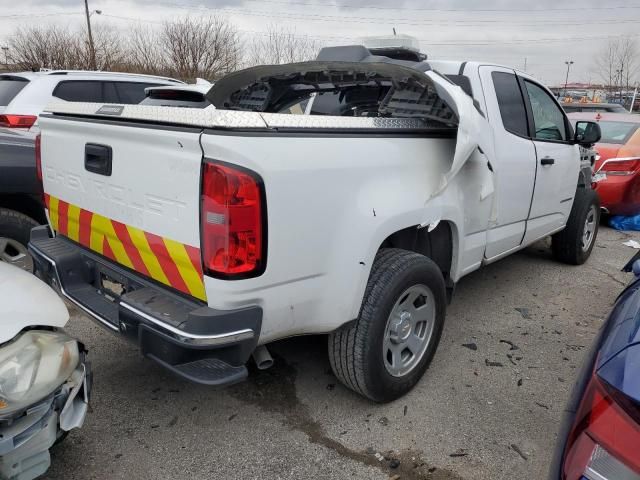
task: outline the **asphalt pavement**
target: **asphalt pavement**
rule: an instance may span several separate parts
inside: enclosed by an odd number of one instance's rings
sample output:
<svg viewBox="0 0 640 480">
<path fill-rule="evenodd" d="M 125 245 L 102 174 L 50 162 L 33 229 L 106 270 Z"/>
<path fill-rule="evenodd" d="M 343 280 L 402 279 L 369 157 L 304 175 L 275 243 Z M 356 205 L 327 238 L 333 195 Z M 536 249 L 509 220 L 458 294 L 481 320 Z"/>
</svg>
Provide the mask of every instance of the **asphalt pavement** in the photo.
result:
<svg viewBox="0 0 640 480">
<path fill-rule="evenodd" d="M 602 227 L 589 263 L 575 268 L 554 262 L 545 241 L 461 279 L 449 309 L 442 339 L 432 365 L 416 388 L 402 399 L 386 405 L 375 405 L 341 386 L 331 373 L 326 352 L 326 337 L 295 338 L 271 346 L 276 365 L 263 373 L 252 369 L 248 381 L 221 391 L 182 381 L 140 355 L 134 346 L 100 328 L 74 309 L 68 330 L 88 345 L 95 378 L 91 410 L 83 428 L 72 432 L 65 442 L 54 448 L 48 479 L 390 479 L 474 480 L 481 479 L 545 478 L 562 412 L 583 356 L 617 296 L 630 277 L 619 270 L 636 251 L 621 244 L 631 238 L 640 240 L 640 234 L 619 232 Z"/>
</svg>

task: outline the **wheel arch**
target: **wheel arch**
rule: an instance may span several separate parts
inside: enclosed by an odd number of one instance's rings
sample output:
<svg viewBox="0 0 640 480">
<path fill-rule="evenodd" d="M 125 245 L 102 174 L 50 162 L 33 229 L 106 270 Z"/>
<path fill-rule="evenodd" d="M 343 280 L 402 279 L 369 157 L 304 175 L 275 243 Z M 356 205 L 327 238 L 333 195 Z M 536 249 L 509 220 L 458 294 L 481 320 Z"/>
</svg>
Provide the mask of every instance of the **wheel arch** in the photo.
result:
<svg viewBox="0 0 640 480">
<path fill-rule="evenodd" d="M 379 248 L 397 248 L 414 252 L 426 256 L 436 263 L 442 272 L 446 282 L 449 282 L 452 275 L 455 255 L 454 248 L 454 240 L 455 224 L 448 221 L 442 221 L 431 231 L 426 227 L 422 228 L 418 225 L 405 228 L 395 232 L 388 236 L 382 243 Z"/>
</svg>

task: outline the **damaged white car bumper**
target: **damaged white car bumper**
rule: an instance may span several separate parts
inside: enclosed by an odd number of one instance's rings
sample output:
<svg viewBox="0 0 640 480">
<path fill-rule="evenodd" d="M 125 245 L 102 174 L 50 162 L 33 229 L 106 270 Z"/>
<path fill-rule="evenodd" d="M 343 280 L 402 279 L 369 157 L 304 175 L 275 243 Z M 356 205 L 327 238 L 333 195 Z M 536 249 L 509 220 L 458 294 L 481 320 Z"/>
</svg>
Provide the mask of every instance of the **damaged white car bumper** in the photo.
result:
<svg viewBox="0 0 640 480">
<path fill-rule="evenodd" d="M 84 346 L 60 329 L 68 321 L 68 312 L 60 299 L 49 287 L 32 275 L 0 261 L 0 480 L 29 480 L 44 474 L 51 464 L 49 449 L 69 431 L 82 426 L 87 412 L 91 385 L 90 365 L 86 360 L 86 352 Z"/>
</svg>

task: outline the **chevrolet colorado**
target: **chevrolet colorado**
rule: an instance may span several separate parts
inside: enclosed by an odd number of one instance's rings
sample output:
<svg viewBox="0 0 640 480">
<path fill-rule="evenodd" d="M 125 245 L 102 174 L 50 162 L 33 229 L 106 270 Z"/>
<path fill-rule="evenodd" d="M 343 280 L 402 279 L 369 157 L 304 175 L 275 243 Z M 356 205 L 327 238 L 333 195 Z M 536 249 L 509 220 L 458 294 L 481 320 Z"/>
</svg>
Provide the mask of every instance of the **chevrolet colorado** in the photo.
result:
<svg viewBox="0 0 640 480">
<path fill-rule="evenodd" d="M 221 79 L 206 95 L 214 107 L 201 109 L 103 104 L 51 104 L 41 119 L 40 157 L 49 226 L 34 228 L 29 247 L 40 275 L 101 325 L 138 343 L 142 353 L 183 377 L 209 385 L 225 385 L 244 379 L 251 354 L 260 366 L 271 362 L 265 345 L 278 339 L 305 334 L 328 334 L 329 359 L 336 376 L 348 387 L 376 402 L 390 401 L 409 391 L 423 375 L 435 352 L 442 331 L 448 299 L 459 278 L 551 234 L 554 255 L 560 261 L 579 265 L 588 259 L 598 231 L 599 202 L 581 168 L 580 146 L 595 144 L 600 134 L 597 124 L 581 121 L 574 130 L 554 96 L 532 77 L 510 68 L 477 62 L 429 62 L 417 52 L 351 46 L 324 48 L 315 62 L 249 68 Z"/>
</svg>

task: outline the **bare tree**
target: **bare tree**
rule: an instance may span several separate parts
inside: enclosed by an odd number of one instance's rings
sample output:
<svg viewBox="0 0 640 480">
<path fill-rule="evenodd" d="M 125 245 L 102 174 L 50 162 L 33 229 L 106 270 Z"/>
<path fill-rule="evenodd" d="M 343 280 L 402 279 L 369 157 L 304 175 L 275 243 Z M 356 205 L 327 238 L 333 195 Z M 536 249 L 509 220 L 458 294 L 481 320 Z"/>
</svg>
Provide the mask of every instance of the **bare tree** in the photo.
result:
<svg viewBox="0 0 640 480">
<path fill-rule="evenodd" d="M 242 47 L 238 31 L 224 18 L 212 16 L 199 18 L 186 17 L 180 20 L 165 23 L 160 34 L 160 41 L 170 69 L 178 77 L 192 80 L 198 77 L 214 79 L 234 70 L 239 66 L 241 59 Z"/>
<path fill-rule="evenodd" d="M 629 88 L 635 84 L 636 79 L 640 66 L 638 59 L 639 50 L 636 40 L 632 37 L 621 37 L 623 38 L 610 39 L 604 46 L 595 61 L 595 70 L 601 79 L 608 87 L 616 89 Z"/>
<path fill-rule="evenodd" d="M 129 38 L 127 40 L 129 47 L 127 54 L 127 70 L 139 73 L 150 74 L 165 74 L 167 69 L 167 63 L 164 58 L 160 44 L 159 36 L 157 31 L 149 27 L 145 27 L 141 25 L 138 25 L 131 30 Z"/>
<path fill-rule="evenodd" d="M 314 59 L 317 55 L 321 45 L 319 41 L 304 35 L 297 35 L 294 31 L 284 30 L 276 25 L 272 24 L 268 28 L 266 33 L 255 37 L 251 45 L 251 49 L 248 53 L 247 63 L 250 65 L 267 64 L 277 64 L 298 62 L 310 60 Z"/>
<path fill-rule="evenodd" d="M 108 25 L 103 25 L 93 29 L 93 36 L 96 59 L 96 65 L 98 70 L 112 71 L 122 69 L 128 62 L 129 53 L 125 48 L 121 39 L 122 37 L 116 29 Z M 84 36 L 84 31 L 80 35 L 82 39 L 84 55 L 84 60 L 85 68 L 89 68 L 91 64 L 90 59 L 90 51 L 88 43 Z"/>
<path fill-rule="evenodd" d="M 81 68 L 82 62 L 82 46 L 74 34 L 59 27 L 52 26 L 50 27 L 37 27 L 19 28 L 9 40 L 11 60 L 24 69 L 32 69 L 49 68 L 53 69 L 70 68 Z"/>
</svg>

